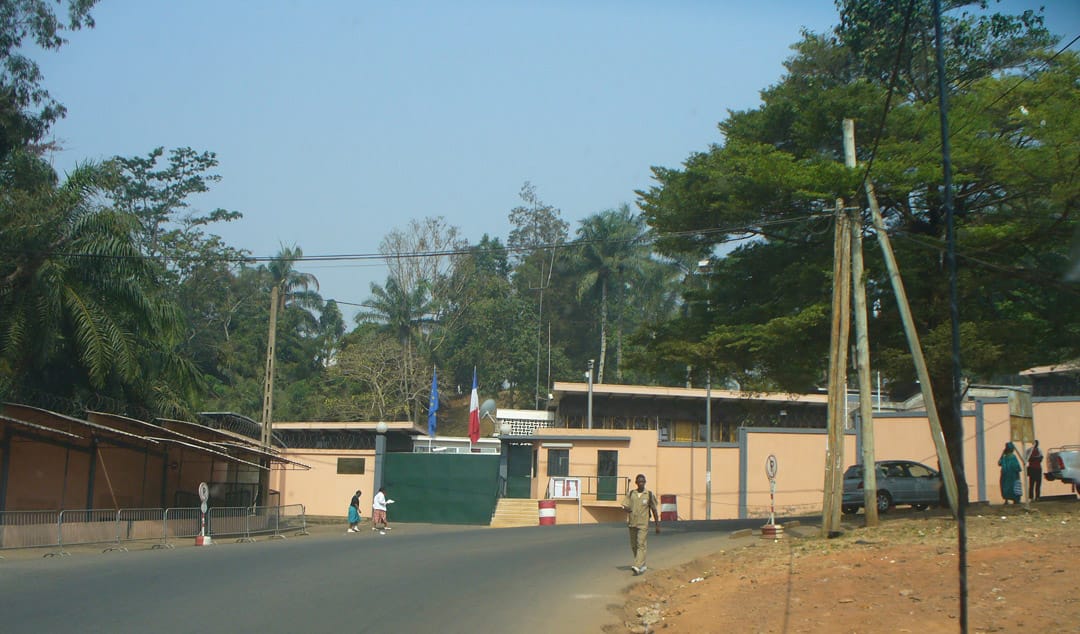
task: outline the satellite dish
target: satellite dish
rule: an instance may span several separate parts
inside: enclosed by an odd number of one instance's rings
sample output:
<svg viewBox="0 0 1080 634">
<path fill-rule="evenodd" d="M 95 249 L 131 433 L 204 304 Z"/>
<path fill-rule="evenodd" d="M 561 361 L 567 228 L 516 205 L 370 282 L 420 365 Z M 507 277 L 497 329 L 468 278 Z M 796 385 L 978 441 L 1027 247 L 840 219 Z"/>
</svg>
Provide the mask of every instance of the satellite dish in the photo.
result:
<svg viewBox="0 0 1080 634">
<path fill-rule="evenodd" d="M 479 413 L 481 417 L 485 417 L 493 413 L 496 409 L 496 402 L 492 399 L 487 399 L 480 405 L 479 409 Z"/>
</svg>

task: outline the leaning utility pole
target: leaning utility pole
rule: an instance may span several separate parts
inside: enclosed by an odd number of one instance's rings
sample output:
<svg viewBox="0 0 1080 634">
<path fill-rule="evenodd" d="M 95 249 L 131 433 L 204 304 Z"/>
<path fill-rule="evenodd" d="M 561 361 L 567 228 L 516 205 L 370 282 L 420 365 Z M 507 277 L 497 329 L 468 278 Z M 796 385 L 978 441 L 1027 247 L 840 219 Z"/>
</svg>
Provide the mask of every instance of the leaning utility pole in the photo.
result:
<svg viewBox="0 0 1080 634">
<path fill-rule="evenodd" d="M 954 516 L 958 514 L 958 493 L 954 470 L 949 456 L 935 402 L 927 367 L 904 286 L 871 180 L 867 178 L 864 182 L 873 226 L 882 252 L 885 265 L 892 285 L 922 394 L 947 496 Z M 850 120 L 844 119 L 845 146 L 850 145 L 850 155 L 854 158 L 854 124 Z M 860 373 L 860 391 L 869 390 L 869 374 L 867 369 L 865 383 Z M 864 462 L 864 477 L 870 475 Z M 864 482 L 864 488 L 870 489 L 870 482 Z M 861 399 L 860 412 L 866 409 Z M 867 455 L 864 446 L 864 457 Z"/>
<path fill-rule="evenodd" d="M 865 186 L 874 226 L 897 301 L 904 329 L 912 356 L 934 442 L 949 503 L 955 517 L 958 512 L 958 489 L 951 460 L 949 456 L 935 402 L 927 367 L 904 287 L 871 181 L 867 179 Z"/>
<path fill-rule="evenodd" d="M 859 392 L 859 407 L 861 450 L 861 463 L 863 467 L 865 526 L 872 527 L 878 524 L 875 445 L 871 393 L 870 364 L 868 344 L 868 327 L 865 272 L 863 259 L 862 234 L 862 220 L 859 212 L 851 215 L 852 265 L 852 274 L 856 347 L 856 358 Z M 843 131 L 845 166 L 853 170 L 857 165 L 854 130 L 854 120 L 843 119 Z"/>
<path fill-rule="evenodd" d="M 843 447 L 847 390 L 847 352 L 850 330 L 850 223 L 847 219 L 843 199 L 837 199 L 835 224 L 832 319 L 830 342 L 830 354 L 828 400 L 828 446 L 826 456 L 822 530 L 823 537 L 839 531 L 843 477 Z"/>
<path fill-rule="evenodd" d="M 271 290 L 271 298 L 268 339 L 266 359 L 266 371 L 264 385 L 264 399 L 262 417 L 262 431 L 261 444 L 268 452 L 271 446 L 272 430 L 273 384 L 275 358 L 276 324 L 279 299 L 279 287 L 275 284 Z"/>
</svg>

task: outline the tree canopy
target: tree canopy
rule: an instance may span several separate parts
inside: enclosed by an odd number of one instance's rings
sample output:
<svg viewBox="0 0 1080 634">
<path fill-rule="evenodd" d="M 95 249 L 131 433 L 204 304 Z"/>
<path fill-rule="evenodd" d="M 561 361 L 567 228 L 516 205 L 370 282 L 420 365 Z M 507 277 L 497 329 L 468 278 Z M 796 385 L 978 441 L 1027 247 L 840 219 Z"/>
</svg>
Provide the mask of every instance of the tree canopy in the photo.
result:
<svg viewBox="0 0 1080 634">
<path fill-rule="evenodd" d="M 152 413 L 225 409 L 256 417 L 261 412 L 271 288 L 279 288 L 275 419 L 423 419 L 433 366 L 451 401 L 477 367 L 481 390 L 504 406 L 543 407 L 547 388 L 556 380 L 579 381 L 590 360 L 596 360 L 596 379 L 671 385 L 712 380 L 753 390 L 813 391 L 825 385 L 832 276 L 832 231 L 836 199 L 865 215 L 864 181 L 875 186 L 925 346 L 944 422 L 951 410 L 948 280 L 943 261 L 945 224 L 930 0 L 888 3 L 865 0 L 838 1 L 839 25 L 829 33 L 802 33 L 779 81 L 761 91 L 761 105 L 727 114 L 714 138 L 676 167 L 654 167 L 654 185 L 636 193 L 638 209 L 616 203 L 570 224 L 534 183 L 524 182 L 505 237 L 486 235 L 474 241 L 441 215 L 408 221 L 384 237 L 379 249 L 388 270 L 384 284 L 372 284 L 354 323 L 348 325 L 338 303 L 324 301 L 299 245 L 285 246 L 272 258 L 256 258 L 213 233 L 215 224 L 241 218 L 239 210 L 194 208 L 191 202 L 220 182 L 215 152 L 182 147 L 86 164 L 62 180 L 42 158 L 44 134 L 64 109 L 50 98 L 23 41 L 49 51 L 61 47 L 65 31 L 92 25 L 93 0 L 0 2 L 0 282 L 0 395 L 38 391 L 79 402 L 96 397 L 124 401 Z M 993 381 L 1025 367 L 1080 357 L 1076 212 L 1080 196 L 1080 92 L 1077 54 L 1058 51 L 1038 12 L 996 15 L 977 2 L 951 2 L 945 20 L 959 269 L 962 358 L 967 381 Z M 873 364 L 901 397 L 915 379 L 892 292 L 865 221 Z M 844 167 L 840 122 L 856 119 L 859 169 Z M 959 430 L 953 420 L 946 431 L 955 449 Z"/>
<path fill-rule="evenodd" d="M 831 278 L 831 210 L 837 198 L 864 209 L 863 178 L 874 182 L 927 353 L 951 451 L 959 449 L 959 423 L 951 417 L 950 332 L 938 113 L 932 58 L 933 35 L 928 2 L 894 4 L 851 1 L 838 3 L 842 23 L 831 36 L 804 33 L 781 81 L 763 91 L 761 107 L 732 113 L 719 125 L 723 141 L 689 157 L 680 169 L 655 168 L 656 185 L 639 193 L 648 222 L 663 236 L 658 245 L 665 254 L 722 255 L 710 271 L 707 314 L 691 312 L 650 330 L 647 359 L 658 373 L 689 361 L 758 389 L 808 390 L 825 384 Z M 1073 316 L 1080 307 L 1080 290 L 1064 282 L 1080 190 L 1076 115 L 1078 58 L 1070 52 L 1055 55 L 1043 47 L 1052 43 L 1038 15 L 1007 16 L 965 11 L 971 3 L 954 3 L 944 27 L 950 44 L 948 60 L 959 272 L 962 359 L 967 380 L 982 381 L 1038 364 L 1075 357 L 1080 351 L 1080 331 Z M 913 369 L 889 284 L 877 252 L 867 249 L 872 361 L 898 390 L 913 381 Z M 841 119 L 857 120 L 860 170 L 849 170 L 843 166 Z"/>
</svg>

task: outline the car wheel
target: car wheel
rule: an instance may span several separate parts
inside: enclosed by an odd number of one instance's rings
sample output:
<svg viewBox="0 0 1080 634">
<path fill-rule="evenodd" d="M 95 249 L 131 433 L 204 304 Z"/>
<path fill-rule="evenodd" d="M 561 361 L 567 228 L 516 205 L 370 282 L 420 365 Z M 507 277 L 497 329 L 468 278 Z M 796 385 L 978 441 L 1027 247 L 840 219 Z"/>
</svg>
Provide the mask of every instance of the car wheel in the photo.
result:
<svg viewBox="0 0 1080 634">
<path fill-rule="evenodd" d="M 929 506 L 926 504 L 914 504 L 913 503 L 912 508 L 919 511 L 925 510 Z"/>
<path fill-rule="evenodd" d="M 858 510 L 858 506 L 843 506 L 841 510 L 843 514 L 848 515 L 852 515 L 856 514 Z"/>
<path fill-rule="evenodd" d="M 877 502 L 877 508 L 879 513 L 887 513 L 893 505 L 892 499 L 889 493 L 884 491 L 879 491 L 876 498 Z"/>
</svg>

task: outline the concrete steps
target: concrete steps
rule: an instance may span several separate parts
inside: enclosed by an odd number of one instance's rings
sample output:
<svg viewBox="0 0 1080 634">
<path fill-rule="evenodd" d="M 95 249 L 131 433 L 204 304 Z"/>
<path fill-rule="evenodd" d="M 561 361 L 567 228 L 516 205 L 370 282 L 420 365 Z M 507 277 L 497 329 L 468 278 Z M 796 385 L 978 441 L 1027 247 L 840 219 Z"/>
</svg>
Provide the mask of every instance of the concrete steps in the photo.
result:
<svg viewBox="0 0 1080 634">
<path fill-rule="evenodd" d="M 535 526 L 539 525 L 539 518 L 538 501 L 534 499 L 522 499 L 500 498 L 490 524 L 492 528 Z"/>
</svg>

